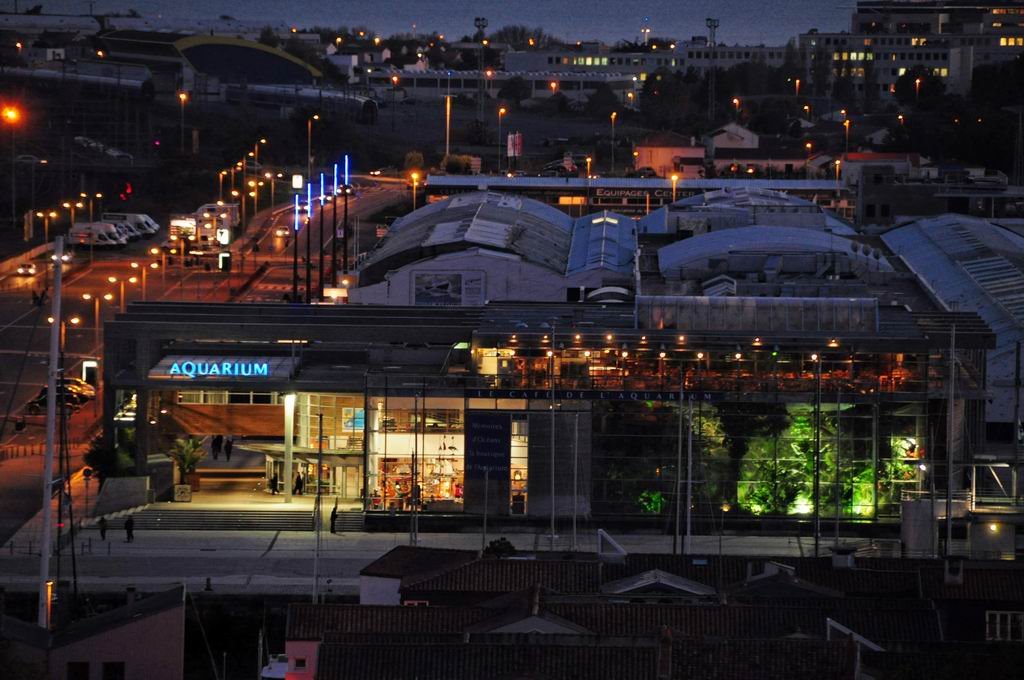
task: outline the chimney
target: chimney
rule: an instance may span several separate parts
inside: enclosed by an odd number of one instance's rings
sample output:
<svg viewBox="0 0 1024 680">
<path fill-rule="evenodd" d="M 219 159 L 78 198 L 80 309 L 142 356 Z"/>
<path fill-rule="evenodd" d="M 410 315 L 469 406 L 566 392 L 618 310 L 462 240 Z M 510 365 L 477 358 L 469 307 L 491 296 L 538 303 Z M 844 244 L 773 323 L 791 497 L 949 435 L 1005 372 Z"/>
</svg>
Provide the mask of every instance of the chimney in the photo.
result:
<svg viewBox="0 0 1024 680">
<path fill-rule="evenodd" d="M 672 633 L 669 627 L 663 626 L 659 637 L 658 672 L 657 677 L 661 680 L 666 680 L 672 677 Z"/>
<path fill-rule="evenodd" d="M 833 569 L 851 569 L 855 568 L 855 555 L 856 548 L 849 546 L 838 546 L 833 549 L 832 562 Z"/>
<path fill-rule="evenodd" d="M 944 562 L 944 581 L 945 585 L 963 585 L 964 577 L 964 562 L 960 559 L 946 559 Z"/>
</svg>

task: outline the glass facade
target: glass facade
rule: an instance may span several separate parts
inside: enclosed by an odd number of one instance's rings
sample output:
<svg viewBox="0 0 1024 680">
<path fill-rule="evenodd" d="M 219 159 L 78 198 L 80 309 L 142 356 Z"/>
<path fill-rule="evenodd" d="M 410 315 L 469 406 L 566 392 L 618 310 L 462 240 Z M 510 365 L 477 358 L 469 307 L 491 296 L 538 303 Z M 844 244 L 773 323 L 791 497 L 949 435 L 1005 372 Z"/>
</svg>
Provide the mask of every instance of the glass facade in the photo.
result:
<svg viewBox="0 0 1024 680">
<path fill-rule="evenodd" d="M 675 506 L 679 459 L 684 461 L 689 407 L 678 403 L 679 388 L 697 396 L 693 409 L 694 491 L 698 501 L 754 518 L 810 516 L 813 512 L 817 471 L 820 515 L 852 521 L 898 516 L 902 490 L 920 490 L 935 426 L 943 446 L 942 412 L 929 414 L 930 400 L 941 399 L 946 361 L 939 353 L 863 352 L 827 347 L 821 352 L 784 352 L 756 341 L 754 348 L 700 351 L 685 349 L 686 337 L 678 337 L 676 347 L 632 342 L 633 350 L 607 336 L 604 347 L 549 349 L 546 335 L 537 348 L 513 336 L 511 346 L 474 349 L 474 362 L 480 383 L 493 390 L 535 390 L 533 408 L 549 408 L 543 397 L 554 387 L 560 403 L 587 390 L 589 399 L 576 402 L 589 412 L 588 489 L 590 508 L 597 515 L 671 515 Z M 967 361 L 960 376 L 962 386 L 978 386 Z"/>
<path fill-rule="evenodd" d="M 411 510 L 418 496 L 421 510 L 437 512 L 462 512 L 464 508 L 465 472 L 464 461 L 464 399 L 460 397 L 444 397 L 396 395 L 384 392 L 368 396 L 367 423 L 367 488 L 371 490 L 367 500 L 367 510 Z"/>
</svg>

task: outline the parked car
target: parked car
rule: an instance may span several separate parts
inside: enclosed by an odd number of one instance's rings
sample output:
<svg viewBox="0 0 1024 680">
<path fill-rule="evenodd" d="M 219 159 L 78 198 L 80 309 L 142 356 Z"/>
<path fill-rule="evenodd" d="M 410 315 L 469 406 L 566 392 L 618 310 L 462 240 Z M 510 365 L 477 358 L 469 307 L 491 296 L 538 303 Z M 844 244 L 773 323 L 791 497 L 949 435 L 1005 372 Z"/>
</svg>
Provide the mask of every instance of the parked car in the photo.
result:
<svg viewBox="0 0 1024 680">
<path fill-rule="evenodd" d="M 37 269 L 35 263 L 23 263 L 18 266 L 17 271 L 18 276 L 33 276 L 37 273 Z"/>
<path fill-rule="evenodd" d="M 78 377 L 66 376 L 63 379 L 65 387 L 70 390 L 77 392 L 83 395 L 88 399 L 93 399 L 96 395 L 96 387 Z"/>
<path fill-rule="evenodd" d="M 60 392 L 61 398 L 58 399 L 58 406 L 64 413 L 73 413 L 79 410 L 83 402 L 80 398 L 68 391 Z M 25 408 L 25 412 L 29 415 L 39 415 L 46 412 L 47 406 L 47 388 L 44 387 L 36 397 L 28 402 Z"/>
</svg>

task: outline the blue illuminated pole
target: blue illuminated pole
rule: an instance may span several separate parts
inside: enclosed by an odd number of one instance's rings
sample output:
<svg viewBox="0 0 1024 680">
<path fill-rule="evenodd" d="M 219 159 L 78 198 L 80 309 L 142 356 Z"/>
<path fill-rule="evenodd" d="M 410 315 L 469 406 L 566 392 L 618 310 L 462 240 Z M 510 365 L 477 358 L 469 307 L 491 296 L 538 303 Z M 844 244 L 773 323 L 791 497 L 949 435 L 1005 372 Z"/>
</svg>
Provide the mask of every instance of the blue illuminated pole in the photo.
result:
<svg viewBox="0 0 1024 680">
<path fill-rule="evenodd" d="M 330 260 L 331 274 L 331 286 L 336 286 L 336 271 L 337 267 L 336 256 L 337 218 L 338 171 L 338 165 L 336 162 L 333 167 L 334 173 L 334 179 L 332 195 L 332 207 L 331 236 L 330 240 L 331 246 L 331 256 Z"/>
<path fill-rule="evenodd" d="M 319 236 L 318 261 L 319 278 L 318 279 L 318 300 L 324 301 L 324 212 L 325 190 L 325 176 L 321 171 L 320 178 L 320 187 L 321 191 L 320 195 Z"/>
<path fill-rule="evenodd" d="M 342 238 L 342 258 L 343 272 L 347 275 L 349 266 L 348 256 L 349 252 L 348 244 L 349 224 L 349 196 L 351 192 L 349 168 L 349 158 L 346 154 L 344 157 L 344 208 Z M 334 284 L 337 285 L 336 275 Z"/>
<path fill-rule="evenodd" d="M 299 216 L 299 193 L 294 193 L 294 214 L 293 237 L 293 268 L 292 291 L 291 301 L 295 303 L 298 299 L 298 239 L 300 227 Z"/>
<path fill-rule="evenodd" d="M 309 229 L 313 212 L 312 193 L 313 184 L 310 181 L 307 185 L 306 238 L 305 269 L 305 294 L 304 299 L 308 305 L 311 301 L 311 285 L 312 281 L 311 262 L 311 241 Z"/>
</svg>

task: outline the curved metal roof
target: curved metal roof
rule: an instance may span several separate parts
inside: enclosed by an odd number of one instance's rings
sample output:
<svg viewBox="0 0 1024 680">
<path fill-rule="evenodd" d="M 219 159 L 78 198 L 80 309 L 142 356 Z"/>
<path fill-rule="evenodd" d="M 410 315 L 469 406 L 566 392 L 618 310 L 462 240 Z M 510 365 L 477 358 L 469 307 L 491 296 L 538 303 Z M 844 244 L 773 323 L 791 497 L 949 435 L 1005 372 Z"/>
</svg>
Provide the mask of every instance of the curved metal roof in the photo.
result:
<svg viewBox="0 0 1024 680">
<path fill-rule="evenodd" d="M 512 253 L 527 261 L 562 274 L 566 272 L 574 222 L 568 215 L 532 199 L 489 192 L 474 192 L 460 195 L 423 207 L 395 222 L 387 237 L 373 253 L 363 269 L 362 282 L 380 280 L 386 272 L 416 261 L 440 254 L 478 248 Z"/>
<path fill-rule="evenodd" d="M 597 269 L 610 270 L 627 276 L 632 272 L 637 246 L 636 226 L 634 220 L 618 213 L 604 211 L 578 218 L 574 224 L 567 270 L 568 274 Z"/>
<path fill-rule="evenodd" d="M 757 253 L 773 255 L 827 253 L 840 254 L 867 268 L 892 271 L 891 265 L 873 249 L 838 235 L 802 228 L 771 226 L 751 226 L 713 232 L 676 242 L 661 248 L 658 252 L 659 268 L 663 275 L 675 274 L 685 268 L 705 268 L 711 259 L 739 253 Z"/>
</svg>

